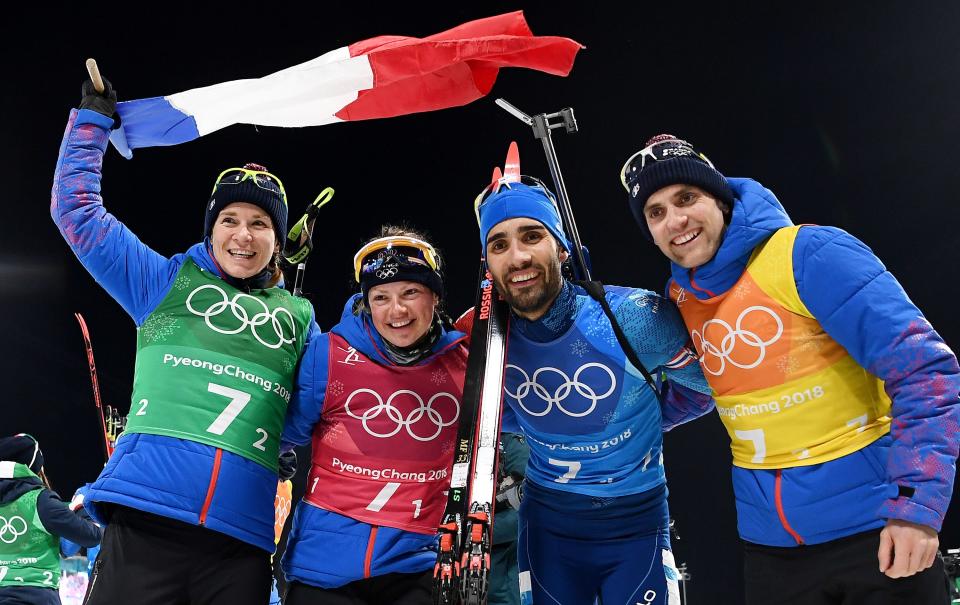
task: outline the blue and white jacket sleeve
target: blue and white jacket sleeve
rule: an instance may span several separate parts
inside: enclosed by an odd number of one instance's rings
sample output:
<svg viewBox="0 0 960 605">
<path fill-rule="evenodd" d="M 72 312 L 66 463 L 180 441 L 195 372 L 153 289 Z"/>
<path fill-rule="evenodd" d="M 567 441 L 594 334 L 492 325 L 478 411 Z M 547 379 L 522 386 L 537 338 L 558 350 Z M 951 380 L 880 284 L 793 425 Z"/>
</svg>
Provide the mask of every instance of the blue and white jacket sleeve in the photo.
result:
<svg viewBox="0 0 960 605">
<path fill-rule="evenodd" d="M 881 518 L 898 519 L 928 526 L 939 531 L 952 494 L 960 428 L 960 370 L 955 355 L 909 298 L 895 278 L 865 244 L 841 229 L 829 227 L 805 227 L 799 230 L 793 253 L 794 275 L 801 300 L 829 335 L 845 348 L 858 363 L 883 381 L 886 392 L 892 401 L 891 446 L 886 472 L 891 486 L 889 498 L 878 513 Z"/>
<path fill-rule="evenodd" d="M 316 332 L 308 341 L 300 365 L 296 387 L 292 396 L 281 438 L 280 451 L 287 451 L 310 442 L 314 428 L 321 418 L 328 378 L 329 333 L 320 333 L 318 328 Z"/>
<path fill-rule="evenodd" d="M 672 301 L 649 291 L 634 290 L 614 311 L 617 320 L 634 349 L 653 377 L 661 377 L 667 379 L 661 389 L 662 429 L 667 430 L 712 411 L 715 405 L 711 390 L 703 375 L 695 353 L 690 345 L 688 333 L 680 315 Z"/>
<path fill-rule="evenodd" d="M 182 262 L 167 259 L 144 244 L 128 229 L 104 208 L 101 193 L 101 167 L 113 120 L 94 111 L 84 109 L 71 111 L 60 149 L 51 194 L 51 215 L 68 245 L 87 270 L 140 326 L 169 288 Z"/>
</svg>

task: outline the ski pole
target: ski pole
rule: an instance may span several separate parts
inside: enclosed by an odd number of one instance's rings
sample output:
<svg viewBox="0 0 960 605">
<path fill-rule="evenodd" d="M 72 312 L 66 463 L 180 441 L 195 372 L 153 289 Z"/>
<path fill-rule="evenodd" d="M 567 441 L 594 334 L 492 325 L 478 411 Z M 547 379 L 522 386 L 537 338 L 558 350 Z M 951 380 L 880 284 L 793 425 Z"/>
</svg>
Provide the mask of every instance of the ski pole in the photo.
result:
<svg viewBox="0 0 960 605">
<path fill-rule="evenodd" d="M 497 98 L 496 104 L 533 129 L 534 136 L 542 143 L 553 182 L 559 198 L 558 208 L 567 234 L 571 240 L 575 269 L 579 279 L 591 281 L 590 269 L 583 252 L 583 248 L 573 214 L 571 205 L 552 140 L 551 130 L 563 127 L 567 133 L 576 133 L 578 128 L 572 107 L 566 108 L 554 113 L 530 116 L 502 98 Z M 562 121 L 556 123 L 549 122 L 558 118 Z"/>
<path fill-rule="evenodd" d="M 286 240 L 282 254 L 282 260 L 289 266 L 297 266 L 293 290 L 294 296 L 301 296 L 305 272 L 306 261 L 313 248 L 312 239 L 314 225 L 320 209 L 332 200 L 335 192 L 332 187 L 326 187 L 307 208 L 306 212 L 289 231 Z"/>
<path fill-rule="evenodd" d="M 573 247 L 574 267 L 574 274 L 590 292 L 594 287 L 586 285 L 592 280 L 590 269 L 574 218 L 573 213 L 552 140 L 551 130 L 562 127 L 569 133 L 576 133 L 578 129 L 572 108 L 566 108 L 552 114 L 539 114 L 531 117 L 502 98 L 497 98 L 496 104 L 533 129 L 535 137 L 542 142 L 551 174 L 559 199 L 557 206 L 564 227 Z M 608 316 L 624 351 L 630 356 L 631 363 L 641 371 L 647 384 L 659 399 L 660 393 L 656 383 L 635 353 L 627 341 L 611 312 L 607 306 L 604 311 Z M 601 288 L 597 288 L 591 296 L 602 305 L 606 305 Z M 562 121 L 556 123 L 549 122 L 558 118 Z"/>
</svg>

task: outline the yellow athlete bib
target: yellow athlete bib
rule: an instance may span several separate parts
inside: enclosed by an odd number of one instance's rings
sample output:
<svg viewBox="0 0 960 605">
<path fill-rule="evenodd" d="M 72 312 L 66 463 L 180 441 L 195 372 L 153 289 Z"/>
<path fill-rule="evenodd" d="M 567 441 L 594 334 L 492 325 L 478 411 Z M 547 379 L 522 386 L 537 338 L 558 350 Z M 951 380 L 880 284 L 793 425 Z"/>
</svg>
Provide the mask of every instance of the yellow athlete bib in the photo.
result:
<svg viewBox="0 0 960 605">
<path fill-rule="evenodd" d="M 890 400 L 883 390 L 883 383 L 855 362 L 843 347 L 830 337 L 801 301 L 793 276 L 792 253 L 799 226 L 781 229 L 755 250 L 742 276 L 727 293 L 702 301 L 672 282 L 669 294 L 679 308 L 699 356 L 703 372 L 714 392 L 718 412 L 730 436 L 734 465 L 746 468 L 769 469 L 811 465 L 832 460 L 862 448 L 890 430 Z"/>
</svg>

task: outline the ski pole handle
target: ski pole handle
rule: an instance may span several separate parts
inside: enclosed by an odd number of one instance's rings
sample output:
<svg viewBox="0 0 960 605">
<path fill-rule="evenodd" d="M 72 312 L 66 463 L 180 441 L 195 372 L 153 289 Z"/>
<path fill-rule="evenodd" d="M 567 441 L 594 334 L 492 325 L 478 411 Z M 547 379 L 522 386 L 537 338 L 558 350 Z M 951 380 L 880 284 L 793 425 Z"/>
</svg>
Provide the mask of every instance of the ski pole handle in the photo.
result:
<svg viewBox="0 0 960 605">
<path fill-rule="evenodd" d="M 95 89 L 99 93 L 103 93 L 105 89 L 104 83 L 99 71 L 96 60 L 92 58 L 88 58 L 85 63 L 87 70 Z"/>
</svg>

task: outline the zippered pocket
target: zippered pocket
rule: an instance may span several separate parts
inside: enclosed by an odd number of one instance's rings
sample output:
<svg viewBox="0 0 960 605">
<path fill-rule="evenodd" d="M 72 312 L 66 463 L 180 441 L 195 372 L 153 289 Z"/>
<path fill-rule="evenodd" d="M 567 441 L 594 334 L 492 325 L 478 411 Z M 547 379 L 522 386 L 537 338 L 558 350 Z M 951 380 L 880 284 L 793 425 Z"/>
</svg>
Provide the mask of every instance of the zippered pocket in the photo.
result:
<svg viewBox="0 0 960 605">
<path fill-rule="evenodd" d="M 101 556 L 102 552 L 97 556 L 91 576 L 89 585 L 84 599 L 83 604 L 86 605 L 92 597 L 102 568 L 103 561 Z"/>
</svg>

